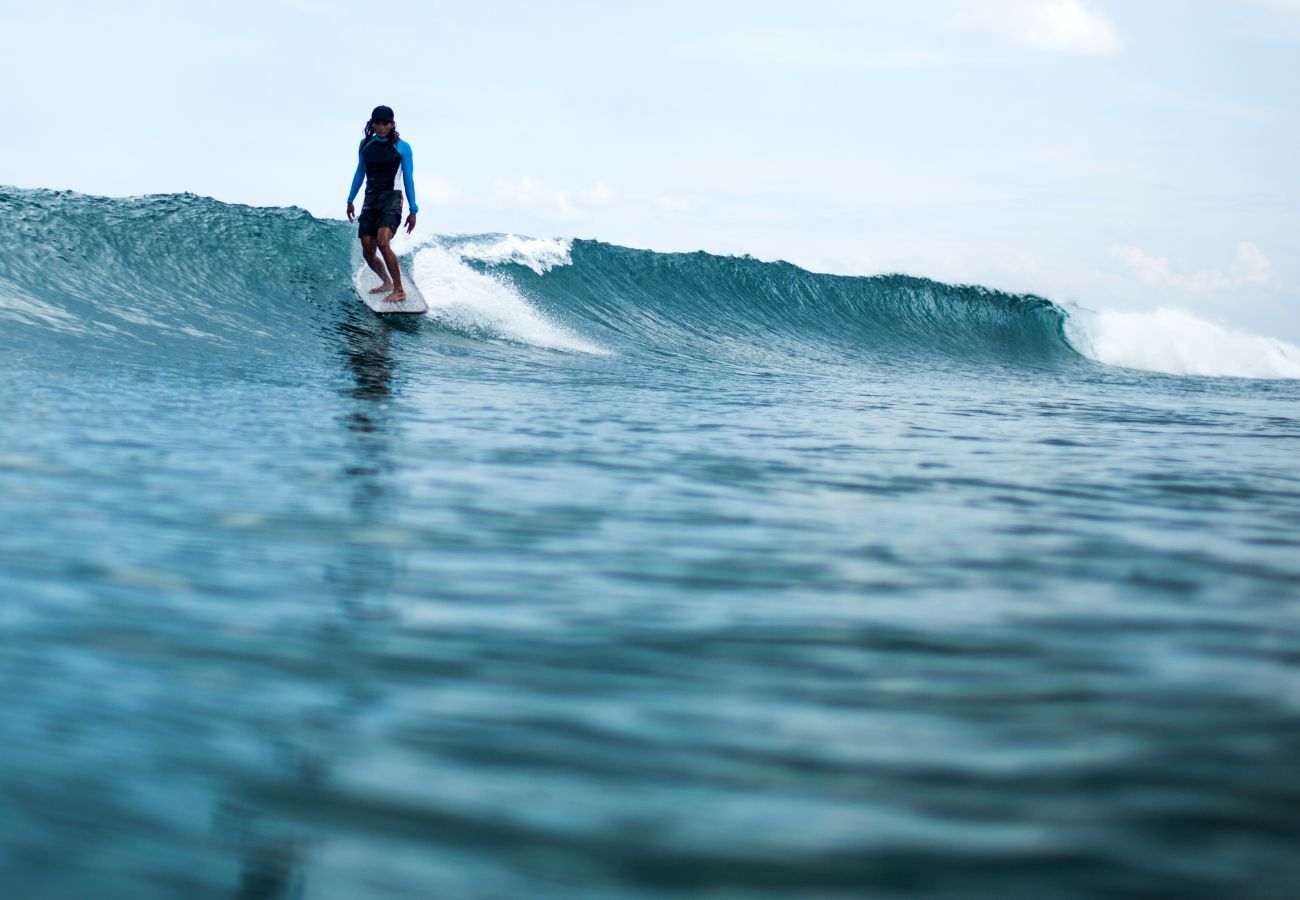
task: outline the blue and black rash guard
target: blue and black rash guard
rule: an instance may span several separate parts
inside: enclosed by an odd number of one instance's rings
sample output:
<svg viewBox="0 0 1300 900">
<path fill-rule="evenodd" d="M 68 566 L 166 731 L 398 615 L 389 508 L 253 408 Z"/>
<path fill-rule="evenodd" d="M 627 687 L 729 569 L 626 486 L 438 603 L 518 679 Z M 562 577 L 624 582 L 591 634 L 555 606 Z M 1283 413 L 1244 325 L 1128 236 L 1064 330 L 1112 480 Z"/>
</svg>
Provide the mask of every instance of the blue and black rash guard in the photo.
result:
<svg viewBox="0 0 1300 900">
<path fill-rule="evenodd" d="M 364 179 L 366 186 L 363 208 L 381 206 L 390 200 L 392 193 L 397 190 L 399 172 L 411 213 L 418 213 L 412 174 L 413 165 L 411 146 L 402 139 L 394 145 L 386 138 L 372 136 L 363 139 L 358 149 L 358 161 L 347 202 L 352 204 Z"/>
</svg>

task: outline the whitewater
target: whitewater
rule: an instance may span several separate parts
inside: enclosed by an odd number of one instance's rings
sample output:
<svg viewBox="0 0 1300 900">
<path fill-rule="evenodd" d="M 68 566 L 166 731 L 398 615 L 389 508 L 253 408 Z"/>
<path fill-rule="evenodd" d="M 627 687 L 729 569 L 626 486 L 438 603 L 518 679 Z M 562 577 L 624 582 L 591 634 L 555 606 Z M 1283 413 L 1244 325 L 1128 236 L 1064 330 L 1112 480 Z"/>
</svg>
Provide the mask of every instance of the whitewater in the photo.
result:
<svg viewBox="0 0 1300 900">
<path fill-rule="evenodd" d="M 509 234 L 401 236 L 394 244 L 431 306 L 427 316 L 381 320 L 355 297 L 355 228 L 291 209 L 238 206 L 188 194 L 122 198 L 0 187 L 0 514 L 1 894 L 40 898 L 769 897 L 1289 897 L 1300 874 L 1300 774 L 1300 347 L 1169 309 L 1141 313 L 1065 306 L 1043 297 L 901 275 L 851 277 L 812 273 L 788 263 Z"/>
</svg>

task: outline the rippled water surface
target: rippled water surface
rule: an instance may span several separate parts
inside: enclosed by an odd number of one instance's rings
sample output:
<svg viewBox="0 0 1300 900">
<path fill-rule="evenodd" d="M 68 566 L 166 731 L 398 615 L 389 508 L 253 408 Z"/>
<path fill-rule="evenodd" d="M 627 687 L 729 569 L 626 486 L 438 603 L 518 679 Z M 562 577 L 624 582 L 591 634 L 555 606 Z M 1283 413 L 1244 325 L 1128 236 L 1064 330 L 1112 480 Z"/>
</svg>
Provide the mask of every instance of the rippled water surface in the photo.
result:
<svg viewBox="0 0 1300 900">
<path fill-rule="evenodd" d="M 1102 366 L 1077 353 L 1063 337 L 1063 311 L 1046 301 L 906 279 L 831 279 L 777 264 L 499 238 L 439 239 L 406 248 L 408 265 L 435 309 L 422 319 L 381 320 L 354 297 L 351 229 L 292 210 L 253 210 L 188 196 L 117 200 L 4 189 L 0 260 L 0 597 L 0 873 L 12 898 L 765 897 L 1294 897 L 1300 864 L 1300 382 L 1170 376 Z"/>
</svg>

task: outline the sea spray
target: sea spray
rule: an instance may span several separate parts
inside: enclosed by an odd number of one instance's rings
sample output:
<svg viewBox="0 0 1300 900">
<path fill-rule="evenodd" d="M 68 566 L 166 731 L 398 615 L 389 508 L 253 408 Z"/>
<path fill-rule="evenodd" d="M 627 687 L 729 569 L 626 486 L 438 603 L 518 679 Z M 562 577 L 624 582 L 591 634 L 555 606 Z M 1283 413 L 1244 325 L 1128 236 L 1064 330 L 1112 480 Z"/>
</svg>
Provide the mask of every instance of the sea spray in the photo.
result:
<svg viewBox="0 0 1300 900">
<path fill-rule="evenodd" d="M 1069 338 L 1082 352 L 1102 363 L 1134 369 L 1181 375 L 1281 379 L 1300 379 L 1300 347 L 1278 339 L 1245 333 L 1177 309 L 1161 308 L 1150 312 L 1109 310 L 1093 311 L 1081 309 L 1072 310 L 1067 327 Z"/>
</svg>

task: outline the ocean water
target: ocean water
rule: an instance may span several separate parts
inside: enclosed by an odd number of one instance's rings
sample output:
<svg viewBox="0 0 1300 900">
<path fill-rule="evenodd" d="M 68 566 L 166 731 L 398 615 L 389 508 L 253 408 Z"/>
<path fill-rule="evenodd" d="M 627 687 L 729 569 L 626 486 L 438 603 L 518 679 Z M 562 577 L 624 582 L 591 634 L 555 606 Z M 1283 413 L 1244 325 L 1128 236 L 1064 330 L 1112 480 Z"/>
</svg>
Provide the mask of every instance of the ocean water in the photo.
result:
<svg viewBox="0 0 1300 900">
<path fill-rule="evenodd" d="M 354 296 L 354 228 L 293 209 L 252 209 L 185 194 L 122 199 L 0 188 L 0 697 L 0 895 L 6 898 L 845 897 L 1295 897 L 1300 874 L 1300 363 L 1294 346 L 1179 317 L 1068 310 L 1045 299 L 903 277 L 841 278 L 746 258 L 654 253 L 598 243 L 489 235 L 408 239 L 399 245 L 433 309 L 420 319 L 381 320 Z"/>
</svg>

